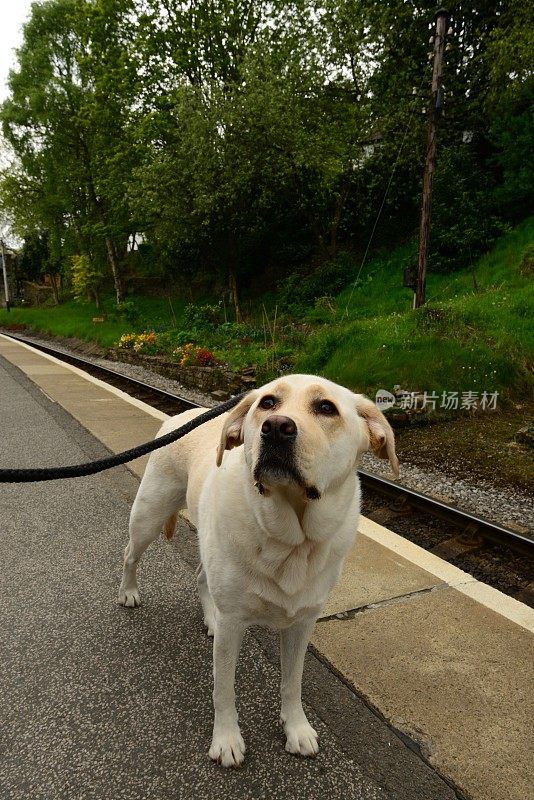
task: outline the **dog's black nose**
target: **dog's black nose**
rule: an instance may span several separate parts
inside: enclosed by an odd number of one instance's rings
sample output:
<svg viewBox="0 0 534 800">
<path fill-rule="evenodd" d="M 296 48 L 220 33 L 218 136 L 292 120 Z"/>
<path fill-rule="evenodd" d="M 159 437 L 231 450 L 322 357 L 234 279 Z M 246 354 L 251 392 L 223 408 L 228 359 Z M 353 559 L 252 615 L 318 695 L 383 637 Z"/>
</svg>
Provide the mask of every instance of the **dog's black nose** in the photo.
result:
<svg viewBox="0 0 534 800">
<path fill-rule="evenodd" d="M 271 441 L 280 440 L 288 441 L 296 438 L 297 432 L 297 427 L 295 422 L 288 417 L 279 415 L 272 415 L 265 420 L 261 427 L 261 434 L 263 439 Z"/>
</svg>

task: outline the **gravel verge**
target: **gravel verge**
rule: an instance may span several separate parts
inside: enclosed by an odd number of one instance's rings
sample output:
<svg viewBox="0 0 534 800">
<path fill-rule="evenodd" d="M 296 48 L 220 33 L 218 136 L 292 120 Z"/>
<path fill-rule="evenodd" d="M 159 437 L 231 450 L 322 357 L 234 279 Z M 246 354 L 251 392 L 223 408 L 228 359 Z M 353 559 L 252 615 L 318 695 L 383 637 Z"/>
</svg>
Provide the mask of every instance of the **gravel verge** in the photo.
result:
<svg viewBox="0 0 534 800">
<path fill-rule="evenodd" d="M 97 365 L 109 368 L 126 376 L 146 383 L 163 390 L 179 395 L 187 400 L 209 408 L 216 406 L 220 401 L 213 399 L 211 396 L 184 386 L 180 382 L 165 377 L 159 374 L 146 369 L 141 366 L 118 361 L 109 360 L 104 358 L 90 359 Z"/>
<path fill-rule="evenodd" d="M 440 467 L 433 471 L 424 470 L 405 461 L 401 465 L 400 483 L 412 489 L 434 497 L 469 512 L 511 528 L 522 533 L 534 534 L 533 517 L 533 496 L 513 488 L 494 487 L 488 482 L 479 480 L 459 479 L 454 475 L 448 473 Z M 377 459 L 370 454 L 365 454 L 362 460 L 362 468 L 377 475 L 391 479 L 392 475 L 387 462 Z"/>
</svg>

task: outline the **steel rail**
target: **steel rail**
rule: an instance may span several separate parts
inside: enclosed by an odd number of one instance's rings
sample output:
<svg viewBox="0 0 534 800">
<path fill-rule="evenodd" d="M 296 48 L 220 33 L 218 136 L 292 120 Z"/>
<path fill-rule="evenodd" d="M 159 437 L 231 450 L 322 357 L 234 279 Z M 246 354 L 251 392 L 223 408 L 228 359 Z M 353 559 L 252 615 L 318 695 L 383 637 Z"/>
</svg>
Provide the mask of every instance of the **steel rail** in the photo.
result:
<svg viewBox="0 0 534 800">
<path fill-rule="evenodd" d="M 360 469 L 359 474 L 363 486 L 397 500 L 404 497 L 411 506 L 420 510 L 447 521 L 459 528 L 468 529 L 470 534 L 480 536 L 497 544 L 504 545 L 527 555 L 534 556 L 534 540 L 499 524 L 488 520 L 402 485 Z"/>
<path fill-rule="evenodd" d="M 397 500 L 404 497 L 409 505 L 431 515 L 442 519 L 461 529 L 468 529 L 470 533 L 534 558 L 534 540 L 497 523 L 495 523 L 397 483 L 360 469 L 358 473 L 363 487 Z M 88 372 L 98 372 L 113 381 L 151 394 L 167 404 L 178 405 L 185 409 L 202 407 L 200 405 L 185 398 L 95 363 L 88 359 L 58 350 L 47 345 L 5 331 L 1 331 L 4 335 L 80 368 Z"/>
</svg>

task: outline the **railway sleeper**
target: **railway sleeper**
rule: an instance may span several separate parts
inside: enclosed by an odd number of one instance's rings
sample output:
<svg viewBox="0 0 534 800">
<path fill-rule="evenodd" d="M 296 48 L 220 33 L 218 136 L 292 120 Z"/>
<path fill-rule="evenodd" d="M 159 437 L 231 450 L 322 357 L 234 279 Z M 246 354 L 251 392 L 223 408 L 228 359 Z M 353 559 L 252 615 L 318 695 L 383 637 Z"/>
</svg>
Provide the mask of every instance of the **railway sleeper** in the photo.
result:
<svg viewBox="0 0 534 800">
<path fill-rule="evenodd" d="M 430 549 L 431 553 L 444 559 L 449 560 L 461 555 L 477 551 L 481 549 L 486 545 L 487 541 L 480 533 L 477 524 L 468 524 L 465 529 L 442 541 Z"/>
</svg>

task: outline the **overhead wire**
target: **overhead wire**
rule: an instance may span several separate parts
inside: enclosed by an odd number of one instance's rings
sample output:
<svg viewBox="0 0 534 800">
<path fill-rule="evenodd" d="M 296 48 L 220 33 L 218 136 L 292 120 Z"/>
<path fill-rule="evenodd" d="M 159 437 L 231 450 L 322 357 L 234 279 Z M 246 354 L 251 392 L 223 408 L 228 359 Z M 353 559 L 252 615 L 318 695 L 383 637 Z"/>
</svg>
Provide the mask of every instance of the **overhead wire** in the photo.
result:
<svg viewBox="0 0 534 800">
<path fill-rule="evenodd" d="M 414 96 L 409 116 L 390 176 L 377 214 L 370 235 L 359 269 L 353 282 L 350 294 L 346 304 L 342 319 L 347 317 L 350 304 L 361 273 L 366 262 L 370 247 L 372 243 L 377 226 L 386 202 L 396 169 L 398 164 L 409 132 L 416 107 L 417 100 L 420 100 L 419 93 L 426 78 L 424 78 Z"/>
</svg>

